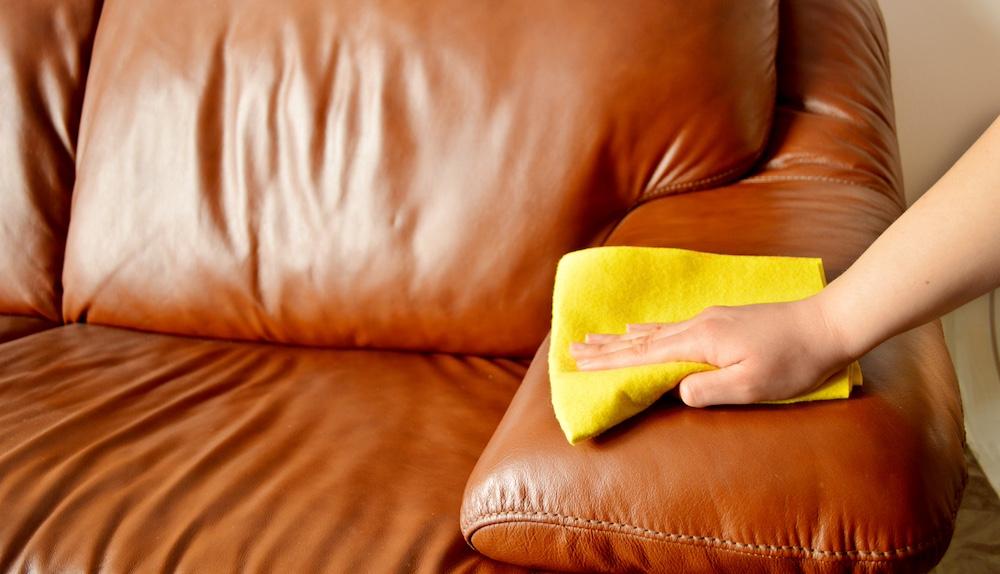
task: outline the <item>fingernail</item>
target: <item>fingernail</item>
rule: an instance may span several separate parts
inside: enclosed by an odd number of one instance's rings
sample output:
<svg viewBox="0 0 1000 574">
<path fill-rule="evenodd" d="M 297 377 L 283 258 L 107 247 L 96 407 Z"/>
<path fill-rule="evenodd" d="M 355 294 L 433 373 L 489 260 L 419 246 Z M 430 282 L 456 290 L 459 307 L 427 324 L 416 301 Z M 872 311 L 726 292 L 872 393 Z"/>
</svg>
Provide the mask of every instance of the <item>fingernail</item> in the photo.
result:
<svg viewBox="0 0 1000 574">
<path fill-rule="evenodd" d="M 590 362 L 586 360 L 581 360 L 583 361 L 578 361 L 577 364 L 578 369 L 583 369 L 589 366 Z"/>
</svg>

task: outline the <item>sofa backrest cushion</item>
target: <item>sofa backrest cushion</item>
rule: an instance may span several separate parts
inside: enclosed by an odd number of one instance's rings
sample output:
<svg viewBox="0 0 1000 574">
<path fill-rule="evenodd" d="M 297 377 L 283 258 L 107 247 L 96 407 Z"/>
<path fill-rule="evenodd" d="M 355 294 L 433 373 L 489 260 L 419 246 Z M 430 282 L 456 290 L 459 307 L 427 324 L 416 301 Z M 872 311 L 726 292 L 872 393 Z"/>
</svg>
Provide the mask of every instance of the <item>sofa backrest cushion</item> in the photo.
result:
<svg viewBox="0 0 1000 574">
<path fill-rule="evenodd" d="M 379 0 L 217 0 L 106 0 L 97 39 L 82 123 L 78 175 L 64 277 L 66 318 L 166 332 L 325 346 L 367 346 L 529 356 L 547 331 L 554 265 L 562 253 L 597 242 L 631 206 L 648 197 L 703 187 L 736 178 L 750 167 L 764 146 L 773 109 L 777 11 L 775 1 L 681 0 L 510 0 L 502 2 Z"/>
<path fill-rule="evenodd" d="M 3 3 L 0 9 L 0 314 L 22 315 L 60 320 L 61 287 L 60 282 L 74 176 L 75 149 L 87 70 L 97 19 L 99 0 L 21 0 Z"/>
</svg>

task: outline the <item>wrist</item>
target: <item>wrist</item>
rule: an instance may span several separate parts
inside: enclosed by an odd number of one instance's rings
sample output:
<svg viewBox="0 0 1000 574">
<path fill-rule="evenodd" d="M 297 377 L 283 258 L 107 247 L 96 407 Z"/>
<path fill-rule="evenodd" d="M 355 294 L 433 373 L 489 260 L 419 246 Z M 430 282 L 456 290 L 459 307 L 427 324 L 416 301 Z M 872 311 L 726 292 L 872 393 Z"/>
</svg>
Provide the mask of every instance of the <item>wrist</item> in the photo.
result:
<svg viewBox="0 0 1000 574">
<path fill-rule="evenodd" d="M 802 301 L 810 307 L 819 330 L 822 334 L 824 342 L 839 362 L 845 363 L 856 359 L 862 355 L 866 350 L 857 330 L 850 323 L 848 315 L 828 292 L 824 291 Z"/>
</svg>

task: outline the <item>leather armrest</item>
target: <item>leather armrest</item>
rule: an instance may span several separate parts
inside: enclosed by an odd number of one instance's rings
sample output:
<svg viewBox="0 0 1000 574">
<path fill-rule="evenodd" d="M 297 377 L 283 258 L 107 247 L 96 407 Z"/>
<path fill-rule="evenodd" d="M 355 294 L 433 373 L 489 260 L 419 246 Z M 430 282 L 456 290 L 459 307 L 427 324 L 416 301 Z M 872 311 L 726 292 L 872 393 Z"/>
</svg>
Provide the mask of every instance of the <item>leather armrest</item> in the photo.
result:
<svg viewBox="0 0 1000 574">
<path fill-rule="evenodd" d="M 563 437 L 551 408 L 547 364 L 548 342 L 541 346 L 520 388 L 467 483 L 462 510 L 462 530 L 469 544 L 492 558 L 532 567 L 570 571 L 757 572 L 927 571 L 940 559 L 949 543 L 966 476 L 961 401 L 939 324 L 934 322 L 889 340 L 861 360 L 866 383 L 848 400 L 780 406 L 762 405 L 692 409 L 668 399 L 594 440 L 571 447 Z M 783 0 L 780 4 L 778 100 L 770 143 L 756 174 L 730 187 L 657 198 L 634 209 L 605 240 L 606 244 L 668 246 L 735 254 L 821 256 L 830 279 L 841 272 L 903 211 L 884 30 L 875 0 Z"/>
<path fill-rule="evenodd" d="M 890 340 L 861 360 L 866 383 L 847 400 L 776 406 L 688 408 L 670 398 L 594 440 L 571 447 L 560 432 L 550 401 L 546 343 L 540 348 L 520 388 L 468 482 L 463 501 L 462 528 L 469 543 L 489 557 L 528 566 L 571 571 L 680 571 L 877 572 L 927 570 L 941 558 L 950 539 L 965 478 L 961 401 L 940 325 L 934 322 Z M 725 253 L 822 256 L 830 276 L 841 272 L 901 211 L 893 197 L 847 182 L 809 181 L 746 182 L 720 189 L 660 198 L 634 209 L 609 236 L 605 243 L 681 247 Z"/>
<path fill-rule="evenodd" d="M 902 212 L 900 205 L 892 198 L 857 184 L 808 180 L 776 181 L 759 181 L 749 180 L 727 187 L 661 198 L 643 204 L 631 211 L 604 239 L 603 244 L 685 248 L 702 251 L 739 255 L 765 255 L 821 257 L 829 281 L 844 271 Z"/>
<path fill-rule="evenodd" d="M 531 567 L 588 572 L 642 571 L 683 572 L 719 571 L 840 572 L 853 569 L 868 572 L 922 571 L 933 567 L 947 548 L 965 479 L 961 403 L 939 325 L 935 322 L 888 341 L 861 360 L 867 382 L 850 400 L 783 406 L 688 408 L 667 398 L 653 408 L 596 439 L 571 447 L 562 436 L 551 409 L 546 359 L 548 343 L 542 345 L 521 386 L 467 484 L 462 507 L 462 530 L 469 544 L 491 558 Z"/>
</svg>

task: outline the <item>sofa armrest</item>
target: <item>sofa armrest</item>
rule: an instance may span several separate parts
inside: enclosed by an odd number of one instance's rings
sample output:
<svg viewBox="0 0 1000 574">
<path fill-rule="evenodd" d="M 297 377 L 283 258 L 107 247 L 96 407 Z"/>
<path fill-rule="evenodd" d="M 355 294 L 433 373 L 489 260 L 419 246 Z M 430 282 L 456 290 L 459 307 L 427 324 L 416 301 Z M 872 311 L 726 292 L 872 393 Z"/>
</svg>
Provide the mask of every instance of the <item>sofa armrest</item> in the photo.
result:
<svg viewBox="0 0 1000 574">
<path fill-rule="evenodd" d="M 927 571 L 940 559 L 949 543 L 965 478 L 961 403 L 939 325 L 935 322 L 899 336 L 878 347 L 861 361 L 867 382 L 852 399 L 786 406 L 758 406 L 691 409 L 669 399 L 594 440 L 572 447 L 563 438 L 551 408 L 546 360 L 548 341 L 540 348 L 516 396 L 469 479 L 464 496 L 461 528 L 469 544 L 491 558 L 531 567 L 588 572 L 643 571 L 790 571 L 840 572 L 855 569 L 867 572 Z"/>
<path fill-rule="evenodd" d="M 551 405 L 547 364 L 548 342 L 541 346 L 520 388 L 468 482 L 463 501 L 462 528 L 468 542 L 487 556 L 527 566 L 570 571 L 747 571 L 886 572 L 927 570 L 940 559 L 949 543 L 965 478 L 962 410 L 954 373 L 937 321 L 887 341 L 860 360 L 866 383 L 847 400 L 779 406 L 763 405 L 691 409 L 670 398 L 594 440 L 570 447 L 561 433 Z M 894 198 L 853 182 L 749 181 L 723 188 L 655 199 L 633 210 L 606 239 L 607 244 L 683 247 L 724 253 L 823 257 L 829 276 L 842 272 L 901 211 Z"/>
<path fill-rule="evenodd" d="M 682 248 L 735 255 L 762 255 L 818 257 L 823 259 L 828 281 L 840 274 L 902 213 L 902 208 L 894 199 L 863 186 L 851 183 L 804 180 L 780 181 L 747 180 L 727 187 L 661 198 L 642 204 L 625 216 L 603 241 L 603 245 L 621 245 Z"/>
<path fill-rule="evenodd" d="M 572 447 L 565 441 L 552 410 L 547 365 L 548 341 L 541 346 L 521 386 L 468 481 L 463 500 L 461 528 L 469 544 L 492 558 L 532 567 L 574 571 L 892 572 L 929 570 L 948 547 L 966 476 L 961 401 L 940 325 L 935 321 L 889 340 L 861 359 L 866 384 L 845 401 L 691 409 L 669 398 L 597 438 Z M 725 188 L 655 198 L 632 210 L 606 238 L 604 244 L 666 246 L 733 254 L 821 256 L 829 278 L 841 273 L 903 210 L 884 29 L 875 0 L 781 0 L 777 107 L 770 141 L 756 174 Z"/>
</svg>

